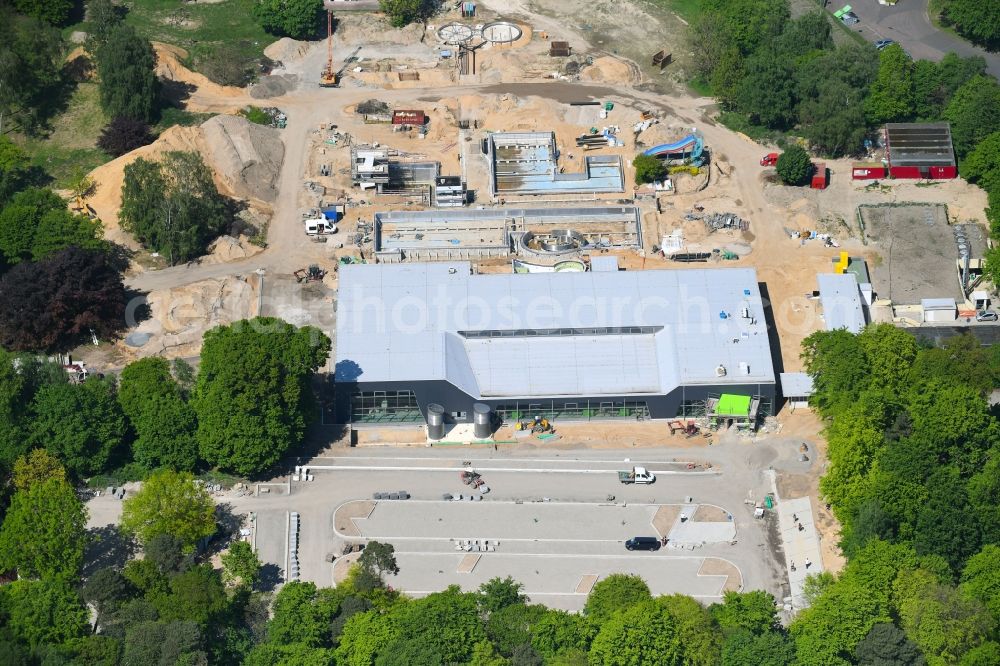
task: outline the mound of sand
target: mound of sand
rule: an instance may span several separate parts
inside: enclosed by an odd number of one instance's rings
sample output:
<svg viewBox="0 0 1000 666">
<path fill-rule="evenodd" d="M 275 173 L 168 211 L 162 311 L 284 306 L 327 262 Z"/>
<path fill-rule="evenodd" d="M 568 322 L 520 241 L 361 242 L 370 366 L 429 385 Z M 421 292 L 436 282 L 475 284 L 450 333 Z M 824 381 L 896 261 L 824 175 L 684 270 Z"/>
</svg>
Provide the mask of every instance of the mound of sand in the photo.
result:
<svg viewBox="0 0 1000 666">
<path fill-rule="evenodd" d="M 249 93 L 252 98 L 257 99 L 265 99 L 282 96 L 294 90 L 298 84 L 299 77 L 292 74 L 276 74 L 262 77 L 250 89 Z"/>
<path fill-rule="evenodd" d="M 252 123 L 241 116 L 215 116 L 201 126 L 208 152 L 206 154 L 216 176 L 224 182 L 228 191 L 240 198 L 255 199 L 272 204 L 276 197 L 279 174 L 284 155 L 284 149 L 278 130 Z"/>
<path fill-rule="evenodd" d="M 209 264 L 226 263 L 239 260 L 256 255 L 263 251 L 261 247 L 254 245 L 244 236 L 237 238 L 225 235 L 215 240 L 208 249 L 210 254 L 201 260 L 200 264 Z"/>
<path fill-rule="evenodd" d="M 604 56 L 594 60 L 593 64 L 583 68 L 580 72 L 580 79 L 585 81 L 602 82 L 621 84 L 634 82 L 636 78 L 634 68 L 627 62 L 611 56 Z"/>
<path fill-rule="evenodd" d="M 285 63 L 291 62 L 299 59 L 307 53 L 311 45 L 308 41 L 299 41 L 286 37 L 280 39 L 266 47 L 263 52 L 265 56 L 273 60 Z"/>
<path fill-rule="evenodd" d="M 215 183 L 221 193 L 234 198 L 248 199 L 256 206 L 267 209 L 277 194 L 277 183 L 284 154 L 284 148 L 277 130 L 254 124 L 239 116 L 218 116 L 197 127 L 174 126 L 165 131 L 155 142 L 131 152 L 99 167 L 89 174 L 96 184 L 94 194 L 87 200 L 104 224 L 105 238 L 133 249 L 139 247 L 132 237 L 118 226 L 118 214 L 121 204 L 121 193 L 125 167 L 140 157 L 154 161 L 168 151 L 190 151 L 202 155 L 213 174 Z"/>
<path fill-rule="evenodd" d="M 158 42 L 152 42 L 157 58 L 156 75 L 162 79 L 179 85 L 172 86 L 167 84 L 165 94 L 177 104 L 182 104 L 187 110 L 195 112 L 209 112 L 232 113 L 246 105 L 246 93 L 242 88 L 218 85 L 202 74 L 190 70 L 180 62 L 188 56 L 187 52 L 182 48 Z"/>
</svg>

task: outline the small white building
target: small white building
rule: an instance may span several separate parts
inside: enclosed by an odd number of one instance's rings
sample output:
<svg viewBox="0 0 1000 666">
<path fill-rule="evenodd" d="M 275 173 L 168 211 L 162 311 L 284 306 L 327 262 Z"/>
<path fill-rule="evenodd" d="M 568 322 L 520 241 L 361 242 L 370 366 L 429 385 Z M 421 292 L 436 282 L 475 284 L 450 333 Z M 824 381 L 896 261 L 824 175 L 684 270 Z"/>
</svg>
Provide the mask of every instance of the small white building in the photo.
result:
<svg viewBox="0 0 1000 666">
<path fill-rule="evenodd" d="M 794 373 L 779 373 L 779 377 L 781 393 L 787 402 L 792 412 L 798 409 L 809 408 L 809 398 L 813 395 L 814 391 L 813 379 L 808 373 L 800 372 Z"/>
<path fill-rule="evenodd" d="M 921 307 L 923 314 L 923 323 L 937 323 L 952 322 L 957 319 L 957 305 L 954 298 L 930 298 L 921 300 Z"/>
</svg>

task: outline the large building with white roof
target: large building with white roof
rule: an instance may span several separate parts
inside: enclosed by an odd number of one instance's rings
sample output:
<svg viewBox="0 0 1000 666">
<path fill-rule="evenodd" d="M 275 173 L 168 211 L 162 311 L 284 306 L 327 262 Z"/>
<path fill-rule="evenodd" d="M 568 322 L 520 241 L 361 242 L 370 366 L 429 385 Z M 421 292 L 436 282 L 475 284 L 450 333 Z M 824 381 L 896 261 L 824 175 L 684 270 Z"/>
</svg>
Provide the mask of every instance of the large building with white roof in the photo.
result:
<svg viewBox="0 0 1000 666">
<path fill-rule="evenodd" d="M 508 421 L 542 415 L 551 419 L 652 418 L 704 415 L 727 417 L 717 411 L 722 394 L 747 397 L 752 418 L 772 412 L 775 395 L 775 376 L 764 309 L 755 271 L 747 268 L 512 274 L 474 274 L 469 262 L 341 266 L 335 342 L 335 374 L 338 420 L 355 423 L 424 421 L 429 403 L 443 406 L 447 422 L 472 422 L 474 403 L 483 403 Z"/>
</svg>

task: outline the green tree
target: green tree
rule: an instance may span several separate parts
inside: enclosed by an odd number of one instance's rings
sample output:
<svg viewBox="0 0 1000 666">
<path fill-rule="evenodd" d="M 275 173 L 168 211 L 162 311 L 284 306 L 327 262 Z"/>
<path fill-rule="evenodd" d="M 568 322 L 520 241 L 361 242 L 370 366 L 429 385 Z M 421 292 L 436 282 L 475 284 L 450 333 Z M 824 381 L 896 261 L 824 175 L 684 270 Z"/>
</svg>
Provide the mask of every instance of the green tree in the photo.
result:
<svg viewBox="0 0 1000 666">
<path fill-rule="evenodd" d="M 0 470 L 11 470 L 20 456 L 28 455 L 29 450 L 28 433 L 31 421 L 30 406 L 35 395 L 41 386 L 67 382 L 67 374 L 57 363 L 45 360 L 33 355 L 16 355 L 0 348 Z M 19 477 L 22 483 L 29 483 L 34 477 L 31 464 L 14 473 L 16 484 Z"/>
<path fill-rule="evenodd" d="M 193 470 L 197 462 L 196 421 L 194 411 L 183 399 L 180 388 L 170 372 L 170 362 L 160 357 L 148 357 L 132 363 L 125 367 L 120 377 L 119 400 L 136 433 L 133 449 L 136 461 L 150 469 L 163 465 L 181 471 Z"/>
<path fill-rule="evenodd" d="M 160 534 L 172 534 L 182 541 L 186 551 L 191 551 L 199 540 L 215 533 L 216 529 L 214 502 L 205 489 L 195 483 L 193 477 L 187 473 L 162 470 L 150 476 L 143 484 L 139 492 L 124 501 L 121 522 L 122 530 L 138 537 L 143 543 Z"/>
<path fill-rule="evenodd" d="M 243 666 L 331 666 L 336 663 L 332 650 L 324 648 L 314 648 L 301 643 L 285 645 L 277 645 L 269 643 L 263 643 L 254 647 L 243 662 Z"/>
<path fill-rule="evenodd" d="M 231 218 L 226 200 L 217 190 L 211 172 L 197 153 L 174 151 L 165 154 L 160 162 L 154 162 L 139 158 L 125 168 L 119 217 L 122 228 L 134 234 L 144 246 L 161 254 L 172 264 L 192 259 L 205 252 L 207 247 L 222 231 Z"/>
<path fill-rule="evenodd" d="M 780 625 L 776 613 L 776 607 L 774 597 L 770 594 L 761 590 L 756 590 L 744 593 L 729 591 L 724 592 L 723 602 L 719 604 L 713 604 L 709 609 L 719 626 L 725 630 L 733 630 L 744 629 L 754 634 L 760 634 L 770 631 L 777 630 Z"/>
<path fill-rule="evenodd" d="M 103 619 L 118 609 L 122 604 L 133 596 L 135 591 L 130 582 L 117 570 L 108 567 L 96 570 L 86 581 L 81 589 L 81 595 L 86 602 L 94 607 L 96 611 L 96 616 L 94 622 L 95 629 L 101 628 Z"/>
<path fill-rule="evenodd" d="M 51 25 L 61 25 L 65 23 L 74 5 L 73 0 L 13 0 L 14 6 L 22 13 L 46 22 Z"/>
<path fill-rule="evenodd" d="M 1000 620 L 1000 546 L 993 544 L 986 544 L 981 551 L 968 559 L 961 575 L 961 582 L 960 591 L 969 597 L 976 599 L 985 605 L 992 614 L 995 619 Z"/>
<path fill-rule="evenodd" d="M 657 597 L 657 602 L 670 614 L 675 623 L 679 639 L 684 651 L 684 663 L 691 666 L 716 666 L 721 660 L 722 637 L 708 610 L 692 598 L 681 594 Z"/>
<path fill-rule="evenodd" d="M 267 31 L 274 34 L 284 35 L 297 39 L 306 39 L 315 37 L 319 27 L 323 7 L 322 0 L 256 0 L 253 9 L 253 14 L 258 23 Z"/>
<path fill-rule="evenodd" d="M 386 573 L 394 575 L 398 574 L 399 570 L 394 553 L 394 546 L 390 544 L 376 541 L 369 541 L 365 546 L 364 550 L 358 560 L 359 566 L 371 574 L 381 579 Z"/>
<path fill-rule="evenodd" d="M 955 27 L 960 34 L 972 41 L 985 47 L 990 50 L 997 50 L 1000 46 L 1000 7 L 996 3 L 982 2 L 975 0 L 947 0 L 943 7 L 942 18 Z"/>
<path fill-rule="evenodd" d="M 629 666 L 637 664 L 657 664 L 663 666 L 679 666 L 684 663 L 684 650 L 674 618 L 662 604 L 655 600 L 647 599 L 613 615 L 603 623 L 591 646 L 590 655 L 590 666 Z"/>
<path fill-rule="evenodd" d="M 798 108 L 798 119 L 804 135 L 815 150 L 833 157 L 860 152 L 867 129 L 864 104 L 869 86 L 877 76 L 878 62 L 871 58 L 869 49 L 856 45 L 842 45 L 811 60 L 807 66 L 800 67 L 796 73 Z"/>
<path fill-rule="evenodd" d="M 215 569 L 209 564 L 199 564 L 171 577 L 169 581 L 170 594 L 153 596 L 152 601 L 163 621 L 188 621 L 196 623 L 204 628 L 214 625 L 227 608 L 228 600 L 220 571 Z"/>
<path fill-rule="evenodd" d="M 791 666 L 795 661 L 795 647 L 785 634 L 775 631 L 769 631 L 759 634 L 755 634 L 745 629 L 737 629 L 727 635 L 723 645 L 721 662 L 722 666 Z"/>
<path fill-rule="evenodd" d="M 71 245 L 86 249 L 103 250 L 105 246 L 102 237 L 103 231 L 99 221 L 90 219 L 86 216 L 70 213 L 63 199 L 48 189 L 30 188 L 16 193 L 0 212 L 0 251 L 8 264 L 13 265 L 23 261 L 39 261 Z"/>
<path fill-rule="evenodd" d="M 913 116 L 915 105 L 914 76 L 914 63 L 907 53 L 897 44 L 893 44 L 879 51 L 879 67 L 877 76 L 870 89 L 865 105 L 868 117 L 872 124 L 881 124 L 887 122 L 900 122 L 908 120 Z"/>
<path fill-rule="evenodd" d="M 808 152 L 799 145 L 793 144 L 788 147 L 779 157 L 776 164 L 776 171 L 782 182 L 787 185 L 798 186 L 807 184 L 812 174 L 813 166 Z"/>
<path fill-rule="evenodd" d="M 795 91 L 794 64 L 781 53 L 772 49 L 761 49 L 747 59 L 743 76 L 734 91 L 733 105 L 747 115 L 751 123 L 771 128 L 786 128 L 794 123 L 796 104 Z"/>
<path fill-rule="evenodd" d="M 611 575 L 595 584 L 590 593 L 583 611 L 584 615 L 600 624 L 605 622 L 616 613 L 629 608 L 639 603 L 652 599 L 648 586 L 642 578 L 636 575 L 623 574 L 619 573 Z"/>
<path fill-rule="evenodd" d="M 223 566 L 225 580 L 240 585 L 252 588 L 257 582 L 260 576 L 261 562 L 249 543 L 245 541 L 236 541 L 221 558 Z"/>
<path fill-rule="evenodd" d="M 0 5 L 0 80 L 3 84 L 0 88 L 0 136 L 12 129 L 34 130 L 51 108 L 51 93 L 60 82 L 60 69 L 62 62 L 62 41 L 59 31 L 34 18 L 16 14 Z"/>
<path fill-rule="evenodd" d="M 52 478 L 14 494 L 0 531 L 0 561 L 3 569 L 16 569 L 21 577 L 71 578 L 77 574 L 83 559 L 87 513 L 72 487 L 62 479 Z"/>
<path fill-rule="evenodd" d="M 563 611 L 548 609 L 546 613 L 536 620 L 531 627 L 531 642 L 536 651 L 545 659 L 551 661 L 558 656 L 574 651 L 586 651 L 597 629 L 596 625 L 587 619 L 575 614 L 570 614 Z"/>
<path fill-rule="evenodd" d="M 171 664 L 193 666 L 207 663 L 207 655 L 203 649 L 204 638 L 200 627 L 194 622 L 183 620 L 169 622 L 141 622 L 130 629 L 125 639 L 122 660 L 123 664 Z"/>
<path fill-rule="evenodd" d="M 926 662 L 915 644 L 907 638 L 905 634 L 893 624 L 887 623 L 880 623 L 873 626 L 867 635 L 858 645 L 855 651 L 855 655 L 860 666 L 923 666 Z"/>
<path fill-rule="evenodd" d="M 666 177 L 668 171 L 666 166 L 661 160 L 656 157 L 641 153 L 636 155 L 633 161 L 633 166 L 635 170 L 635 179 L 637 185 L 659 181 Z"/>
<path fill-rule="evenodd" d="M 434 3 L 430 0 L 379 0 L 379 7 L 388 17 L 393 27 L 401 27 L 417 21 L 425 21 L 434 11 Z"/>
<path fill-rule="evenodd" d="M 376 666 L 404 666 L 408 664 L 427 663 L 463 663 L 471 657 L 473 645 L 487 638 L 478 614 L 477 595 L 462 592 L 456 584 L 441 592 L 435 593 L 399 606 L 392 613 L 397 631 L 397 637 L 383 649 L 376 660 Z"/>
<path fill-rule="evenodd" d="M 894 586 L 901 626 L 909 637 L 921 650 L 931 666 L 956 663 L 965 652 L 985 642 L 995 628 L 996 622 L 978 600 L 965 598 L 955 589 L 941 584 L 935 575 L 921 569 L 906 576 L 898 577 Z"/>
<path fill-rule="evenodd" d="M 987 192 L 1000 192 L 1000 131 L 996 131 L 982 139 L 960 164 L 961 175 L 970 182 L 977 184 Z"/>
<path fill-rule="evenodd" d="M 317 589 L 314 583 L 293 581 L 285 585 L 276 596 L 273 605 L 273 615 L 267 627 L 267 638 L 270 643 L 288 645 L 299 643 L 311 647 L 321 647 L 329 644 L 329 628 L 330 616 L 324 616 L 322 607 L 317 602 Z"/>
<path fill-rule="evenodd" d="M 961 159 L 974 149 L 977 144 L 993 132 L 1000 131 L 1000 85 L 994 78 L 987 76 L 976 76 L 968 81 L 957 90 L 942 114 L 950 123 L 953 142 L 957 156 Z"/>
<path fill-rule="evenodd" d="M 18 146 L 5 136 L 0 136 L 0 209 L 2 209 L 14 194 L 28 185 L 32 178 L 32 174 L 29 156 Z M 0 91 L 0 100 L 2 100 L 2 91 Z M 4 17 L 0 13 L 0 18 Z"/>
<path fill-rule="evenodd" d="M 58 459 L 42 448 L 38 448 L 25 455 L 18 458 L 13 465 L 12 480 L 15 490 L 20 491 L 25 491 L 36 485 L 52 479 L 60 481 L 66 481 L 66 470 Z"/>
<path fill-rule="evenodd" d="M 96 52 L 97 68 L 100 80 L 100 96 L 101 106 L 107 118 L 126 117 L 147 122 L 152 121 L 156 115 L 159 86 L 155 73 L 156 57 L 150 41 L 142 37 L 129 25 L 118 25 L 110 30 Z"/>
<path fill-rule="evenodd" d="M 523 593 L 523 584 L 508 576 L 503 579 L 496 577 L 482 584 L 478 591 L 480 598 L 479 603 L 481 608 L 487 613 L 494 613 L 508 606 L 526 603 L 527 598 Z"/>
<path fill-rule="evenodd" d="M 373 666 L 378 654 L 397 638 L 398 630 L 393 615 L 380 613 L 376 610 L 354 614 L 344 626 L 335 654 L 337 666 Z"/>
<path fill-rule="evenodd" d="M 126 433 L 126 421 L 117 401 L 113 379 L 90 378 L 80 385 L 55 384 L 42 387 L 37 393 L 32 404 L 33 419 L 31 437 L 34 445 L 43 446 L 58 458 L 72 474 L 90 476 L 106 469 L 116 448 L 120 446 Z"/>
<path fill-rule="evenodd" d="M 106 44 L 112 32 L 122 23 L 124 16 L 120 8 L 114 4 L 113 0 L 87 0 L 86 11 L 88 26 L 86 47 L 89 53 L 96 54 L 102 46 Z"/>
<path fill-rule="evenodd" d="M 6 625 L 14 636 L 26 642 L 34 648 L 46 644 L 59 644 L 85 635 L 89 627 L 88 614 L 79 597 L 67 581 L 56 579 L 38 581 L 19 579 L 0 588 L 0 604 L 6 612 Z"/>
<path fill-rule="evenodd" d="M 313 398 L 308 384 L 311 374 L 326 361 L 330 348 L 330 339 L 312 327 L 297 328 L 275 318 L 258 318 L 215 328 L 205 334 L 200 369 L 192 402 L 198 418 L 198 436 L 202 457 L 213 465 L 245 475 L 258 474 L 275 464 L 288 450 L 301 442 L 307 422 L 313 412 Z"/>
</svg>

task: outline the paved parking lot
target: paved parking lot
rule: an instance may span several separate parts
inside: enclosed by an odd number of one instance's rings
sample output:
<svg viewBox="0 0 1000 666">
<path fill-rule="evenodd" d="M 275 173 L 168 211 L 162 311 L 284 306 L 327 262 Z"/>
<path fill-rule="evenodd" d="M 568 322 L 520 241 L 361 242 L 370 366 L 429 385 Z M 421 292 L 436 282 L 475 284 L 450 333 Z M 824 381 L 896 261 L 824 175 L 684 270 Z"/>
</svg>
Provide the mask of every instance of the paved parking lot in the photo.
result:
<svg viewBox="0 0 1000 666">
<path fill-rule="evenodd" d="M 302 579 L 333 586 L 335 569 L 326 556 L 341 553 L 346 544 L 362 544 L 370 537 L 395 545 L 402 573 L 389 583 L 412 594 L 424 594 L 456 583 L 469 590 L 494 576 L 515 576 L 537 601 L 572 610 L 580 608 L 590 587 L 602 577 L 618 571 L 642 575 L 655 593 L 686 593 L 710 603 L 725 589 L 765 589 L 780 599 L 788 595 L 788 575 L 776 515 L 771 530 L 767 520 L 754 520 L 752 503 L 772 490 L 770 467 L 804 471 L 810 463 L 797 462 L 799 441 L 774 438 L 752 444 L 735 442 L 696 448 L 624 450 L 515 447 L 497 450 L 490 447 L 414 448 L 377 447 L 339 451 L 308 462 L 315 480 L 273 484 L 268 494 L 218 497 L 236 514 L 254 512 L 257 517 L 256 545 L 261 559 L 274 570 L 285 568 L 287 513 L 300 513 L 299 552 Z M 483 501 L 443 502 L 442 493 L 469 493 L 458 472 L 470 469 L 479 472 L 492 489 Z M 616 470 L 643 465 L 657 474 L 657 483 L 645 487 L 620 485 Z M 654 553 L 624 551 L 623 541 L 631 536 L 669 536 L 669 546 Z M 90 502 L 93 526 L 115 521 L 122 503 L 102 497 Z M 496 548 L 491 552 L 456 551 L 456 540 L 492 539 Z M 374 492 L 407 490 L 412 500 L 371 500 Z"/>
</svg>

